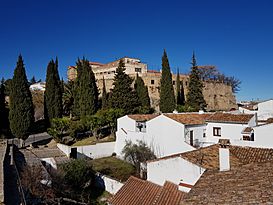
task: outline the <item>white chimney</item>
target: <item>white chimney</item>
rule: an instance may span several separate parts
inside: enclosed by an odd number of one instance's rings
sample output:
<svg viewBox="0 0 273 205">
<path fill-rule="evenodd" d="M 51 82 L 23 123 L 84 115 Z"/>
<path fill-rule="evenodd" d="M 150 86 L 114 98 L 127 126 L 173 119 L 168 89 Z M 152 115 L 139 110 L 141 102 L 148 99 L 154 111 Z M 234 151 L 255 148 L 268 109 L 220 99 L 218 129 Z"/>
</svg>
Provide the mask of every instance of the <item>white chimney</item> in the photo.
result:
<svg viewBox="0 0 273 205">
<path fill-rule="evenodd" d="M 230 144 L 228 139 L 228 141 L 224 140 L 223 139 L 220 143 L 219 154 L 219 167 L 220 171 L 229 171 L 230 169 L 230 157 L 229 144 Z"/>
<path fill-rule="evenodd" d="M 204 110 L 199 110 L 199 114 L 204 114 Z"/>
</svg>

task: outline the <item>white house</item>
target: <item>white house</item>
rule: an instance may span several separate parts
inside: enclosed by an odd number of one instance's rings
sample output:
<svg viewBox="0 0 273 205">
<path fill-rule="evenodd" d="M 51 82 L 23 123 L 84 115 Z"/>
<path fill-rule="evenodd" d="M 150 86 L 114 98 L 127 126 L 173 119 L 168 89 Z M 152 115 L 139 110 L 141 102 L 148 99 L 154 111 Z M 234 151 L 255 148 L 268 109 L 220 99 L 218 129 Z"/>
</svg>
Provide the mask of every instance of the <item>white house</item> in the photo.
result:
<svg viewBox="0 0 273 205">
<path fill-rule="evenodd" d="M 273 118 L 273 99 L 272 99 L 270 100 L 269 100 L 258 103 L 258 119 L 261 120 L 267 120 L 269 118 Z"/>
<path fill-rule="evenodd" d="M 30 85 L 30 90 L 35 91 L 43 91 L 44 92 L 46 87 L 46 83 L 44 82 L 40 82 Z"/>
<path fill-rule="evenodd" d="M 161 157 L 183 152 L 194 150 L 199 146 L 199 141 L 204 137 L 204 133 L 206 129 L 205 118 L 209 116 L 209 114 L 186 113 L 180 114 L 172 114 L 150 115 L 129 115 L 122 117 L 118 119 L 118 123 L 116 135 L 116 141 L 115 152 L 118 156 L 122 157 L 122 150 L 126 143 L 126 141 L 132 141 L 132 143 L 136 143 L 141 140 L 145 142 L 149 146 L 152 148 L 157 157 Z"/>
<path fill-rule="evenodd" d="M 247 127 L 251 128 L 257 125 L 257 115 L 249 114 L 241 114 L 219 113 L 214 113 L 214 114 L 207 118 L 206 121 L 207 124 L 206 129 L 206 135 L 203 139 L 203 143 L 205 147 L 206 146 L 217 143 L 220 139 L 228 139 L 233 143 L 231 144 L 235 144 L 239 141 L 247 140 L 248 142 L 251 138 L 244 138 L 245 134 L 244 132 Z"/>
</svg>

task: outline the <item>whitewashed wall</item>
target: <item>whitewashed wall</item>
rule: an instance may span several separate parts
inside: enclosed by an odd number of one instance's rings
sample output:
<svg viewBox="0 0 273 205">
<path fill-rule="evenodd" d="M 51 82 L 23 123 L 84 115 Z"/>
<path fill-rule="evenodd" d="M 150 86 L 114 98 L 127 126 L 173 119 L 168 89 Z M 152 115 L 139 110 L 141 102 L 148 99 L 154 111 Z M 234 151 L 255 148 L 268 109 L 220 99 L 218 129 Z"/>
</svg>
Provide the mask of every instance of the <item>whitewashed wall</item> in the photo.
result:
<svg viewBox="0 0 273 205">
<path fill-rule="evenodd" d="M 78 146 L 72 146 L 72 147 L 61 144 L 57 144 L 57 147 L 69 157 L 71 150 L 71 148 L 77 148 L 77 158 L 82 158 L 87 157 L 95 159 L 96 158 L 100 158 L 104 157 L 111 156 L 114 151 L 115 146 L 115 142 L 107 142 L 103 143 L 98 143 L 94 145 Z"/>
<path fill-rule="evenodd" d="M 247 114 L 254 114 L 259 112 L 256 110 L 249 110 L 245 108 L 241 107 L 239 107 L 239 109 L 240 113 Z"/>
<path fill-rule="evenodd" d="M 190 144 L 190 131 L 193 131 L 194 145 L 198 146 L 198 142 L 199 143 L 201 147 L 204 140 L 203 134 L 206 133 L 206 125 L 186 125 L 185 128 L 185 138 L 187 143 Z"/>
<path fill-rule="evenodd" d="M 267 100 L 269 101 L 262 102 L 258 104 L 258 119 L 261 120 L 265 120 L 269 118 L 273 117 L 273 100 Z"/>
<path fill-rule="evenodd" d="M 1 168 L 0 173 L 0 204 L 3 203 L 4 203 L 4 161 L 7 149 L 7 146 L 6 141 L 2 141 L 0 146 L 0 170 Z"/>
<path fill-rule="evenodd" d="M 102 176 L 102 178 L 104 181 L 105 186 L 105 190 L 111 194 L 116 194 L 124 184 L 118 181 L 113 179 L 106 176 Z"/>
<path fill-rule="evenodd" d="M 156 161 L 152 161 L 147 163 L 147 180 L 162 186 L 166 180 L 178 185 L 181 182 L 191 185 L 194 185 L 198 180 L 201 176 L 205 170 L 205 169 L 202 168 L 180 157 L 175 157 L 177 158 L 172 158 Z M 180 186 L 179 189 L 182 191 L 189 192 L 191 188 L 188 188 Z"/>
<path fill-rule="evenodd" d="M 195 150 L 192 146 L 185 142 L 185 132 L 184 125 L 173 120 L 163 115 L 161 115 L 151 120 L 146 122 L 146 132 L 136 132 L 136 122 L 130 118 L 126 117 L 123 117 L 118 120 L 118 129 L 116 133 L 116 141 L 115 152 L 120 158 L 122 155 L 122 150 L 125 144 L 125 140 L 130 140 L 135 143 L 140 140 L 144 141 L 147 145 L 151 147 L 157 157 L 161 157 L 166 156 L 177 153 L 180 153 L 188 151 Z"/>
<path fill-rule="evenodd" d="M 242 140 L 242 136 L 241 133 L 244 129 L 244 128 L 248 126 L 247 124 L 224 123 L 220 123 L 208 122 L 206 130 L 206 136 L 204 140 L 205 141 L 207 145 L 218 143 L 219 139 L 224 139 L 237 140 Z M 217 137 L 218 136 L 213 136 L 213 127 L 220 127 L 221 129 L 221 136 Z"/>
</svg>

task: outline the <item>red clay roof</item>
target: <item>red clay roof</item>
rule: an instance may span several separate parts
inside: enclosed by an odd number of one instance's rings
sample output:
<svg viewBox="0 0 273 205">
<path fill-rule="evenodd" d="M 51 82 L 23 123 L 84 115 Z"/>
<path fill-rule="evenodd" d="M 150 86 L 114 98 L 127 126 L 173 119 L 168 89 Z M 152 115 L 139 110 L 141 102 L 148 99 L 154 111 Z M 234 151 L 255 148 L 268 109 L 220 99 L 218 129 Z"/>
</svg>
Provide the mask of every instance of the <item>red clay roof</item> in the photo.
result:
<svg viewBox="0 0 273 205">
<path fill-rule="evenodd" d="M 254 129 L 250 127 L 246 127 L 242 132 L 243 133 L 252 133 L 250 132 Z"/>
<path fill-rule="evenodd" d="M 90 65 L 100 65 L 98 66 L 106 65 L 98 62 L 89 62 Z"/>
<path fill-rule="evenodd" d="M 135 114 L 133 115 L 128 115 L 128 117 L 136 121 L 148 121 L 160 115 L 156 114 Z"/>
<path fill-rule="evenodd" d="M 273 162 L 269 162 L 265 163 L 253 163 L 241 166 L 229 171 L 224 171 L 222 172 L 214 170 L 206 170 L 188 194 L 184 198 L 183 202 L 181 202 L 181 205 L 188 204 L 235 204 L 272 204 L 273 200 Z"/>
<path fill-rule="evenodd" d="M 206 169 L 213 170 L 219 170 L 219 144 L 215 144 L 210 146 L 191 151 L 178 154 L 172 155 L 149 161 L 149 162 L 153 162 L 163 160 L 180 157 L 189 161 Z M 242 166 L 240 165 L 256 162 L 264 162 L 273 161 L 273 149 L 257 148 L 248 147 L 234 146 L 229 146 L 230 150 L 230 160 L 231 170 L 235 167 Z"/>
<path fill-rule="evenodd" d="M 214 114 L 207 118 L 206 121 L 209 122 L 216 122 L 233 123 L 240 123 L 247 124 L 254 115 L 252 114 L 239 114 L 221 113 L 214 113 Z"/>
<path fill-rule="evenodd" d="M 135 177 L 131 176 L 118 192 L 114 195 L 110 201 L 111 205 L 153 205 L 179 205 L 182 200 L 184 193 L 178 190 L 178 186 L 170 182 L 165 182 L 164 186 L 160 186 L 155 184 L 151 182 L 142 180 Z"/>
<path fill-rule="evenodd" d="M 194 125 L 205 124 L 205 119 L 211 116 L 213 114 L 206 114 L 188 113 L 181 113 L 177 114 L 163 114 L 166 116 L 180 123 L 187 125 Z"/>
</svg>

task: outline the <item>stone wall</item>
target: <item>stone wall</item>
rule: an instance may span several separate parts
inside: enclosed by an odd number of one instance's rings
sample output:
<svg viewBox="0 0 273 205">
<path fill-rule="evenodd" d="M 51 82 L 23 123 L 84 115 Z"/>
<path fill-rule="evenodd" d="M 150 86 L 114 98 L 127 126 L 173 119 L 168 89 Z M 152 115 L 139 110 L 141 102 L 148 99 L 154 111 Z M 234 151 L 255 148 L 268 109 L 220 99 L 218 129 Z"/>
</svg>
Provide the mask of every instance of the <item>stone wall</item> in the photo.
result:
<svg viewBox="0 0 273 205">
<path fill-rule="evenodd" d="M 207 111 L 213 110 L 217 111 L 218 110 L 225 110 L 227 111 L 233 108 L 237 108 L 236 99 L 232 91 L 231 86 L 222 83 L 216 82 L 204 82 L 203 94 L 207 104 Z M 148 73 L 144 73 L 140 75 L 144 81 L 145 84 L 148 88 L 149 96 L 151 101 L 151 105 L 157 110 L 159 110 L 159 104 L 160 86 L 161 72 Z M 180 81 L 183 82 L 184 93 L 186 98 L 189 76 L 185 75 L 180 75 Z M 113 88 L 113 79 L 105 79 L 106 88 L 107 92 L 110 92 L 110 89 Z M 102 92 L 102 80 L 97 80 L 98 86 L 100 90 L 100 95 Z M 176 90 L 176 75 L 173 75 L 172 78 L 173 79 L 174 91 Z M 133 78 L 137 77 L 134 75 L 129 75 Z"/>
<path fill-rule="evenodd" d="M 0 173 L 0 204 L 4 203 L 4 162 L 7 149 L 7 145 L 6 141 L 0 141 L 0 170 L 1 168 Z"/>
</svg>

